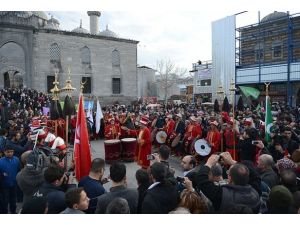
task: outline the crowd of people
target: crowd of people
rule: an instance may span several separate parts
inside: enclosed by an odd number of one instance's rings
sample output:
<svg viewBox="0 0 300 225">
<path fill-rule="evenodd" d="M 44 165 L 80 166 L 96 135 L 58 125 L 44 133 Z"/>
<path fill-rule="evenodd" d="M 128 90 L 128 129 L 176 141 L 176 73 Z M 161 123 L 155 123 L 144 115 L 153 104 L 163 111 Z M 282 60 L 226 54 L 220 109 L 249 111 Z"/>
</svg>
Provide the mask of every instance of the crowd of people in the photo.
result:
<svg viewBox="0 0 300 225">
<path fill-rule="evenodd" d="M 141 168 L 134 174 L 127 174 L 126 164 L 120 160 L 112 161 L 109 170 L 109 179 L 104 177 L 106 159 L 94 158 L 91 164 L 90 173 L 76 182 L 73 172 L 60 163 L 62 158 L 61 153 L 55 161 L 50 155 L 32 151 L 36 143 L 39 148 L 49 144 L 47 140 L 49 125 L 42 111 L 42 107 L 49 107 L 51 102 L 48 96 L 29 89 L 3 89 L 1 93 L 0 110 L 1 114 L 0 149 L 2 156 L 0 160 L 0 213 L 12 213 L 89 214 L 128 214 L 173 214 L 177 213 L 196 214 L 221 213 L 225 214 L 284 213 L 300 213 L 300 119 L 298 109 L 280 107 L 273 118 L 273 125 L 270 131 L 270 141 L 265 140 L 265 110 L 255 110 L 251 108 L 236 111 L 234 116 L 231 112 L 221 112 L 200 104 L 184 105 L 176 105 L 170 104 L 156 108 L 147 108 L 146 104 L 131 106 L 114 105 L 103 107 L 103 136 L 106 141 L 132 138 L 136 140 L 136 151 L 133 158 Z M 35 117 L 46 124 L 45 133 L 40 133 L 33 139 L 32 134 Z M 181 161 L 182 175 L 177 177 L 169 162 L 169 157 L 176 157 Z M 135 176 L 138 188 L 136 189 L 126 187 L 128 176 Z M 91 137 L 95 138 L 94 124 L 89 121 Z M 107 191 L 103 185 L 111 180 L 111 188 Z M 203 143 L 199 150 L 196 141 Z M 17 211 L 17 202 L 20 202 L 21 209 Z M 60 146 L 56 145 L 52 153 Z"/>
</svg>

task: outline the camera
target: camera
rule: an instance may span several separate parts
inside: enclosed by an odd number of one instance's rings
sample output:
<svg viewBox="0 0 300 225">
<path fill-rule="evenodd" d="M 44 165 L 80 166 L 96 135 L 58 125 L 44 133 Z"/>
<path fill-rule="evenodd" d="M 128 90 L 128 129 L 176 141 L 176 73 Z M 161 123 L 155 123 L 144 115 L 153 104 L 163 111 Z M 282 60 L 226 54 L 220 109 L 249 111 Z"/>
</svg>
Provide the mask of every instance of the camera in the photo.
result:
<svg viewBox="0 0 300 225">
<path fill-rule="evenodd" d="M 252 143 L 252 145 L 256 145 L 260 143 L 260 141 L 254 140 L 250 143 Z"/>
<path fill-rule="evenodd" d="M 185 180 L 184 177 L 181 177 L 177 176 L 176 178 L 177 182 L 182 183 L 184 183 Z"/>
<path fill-rule="evenodd" d="M 105 184 L 111 181 L 110 180 L 109 178 L 105 178 L 101 180 L 102 185 L 103 184 Z"/>
<path fill-rule="evenodd" d="M 153 154 L 149 154 L 151 155 L 147 155 L 147 160 L 154 160 L 155 158 Z"/>
</svg>

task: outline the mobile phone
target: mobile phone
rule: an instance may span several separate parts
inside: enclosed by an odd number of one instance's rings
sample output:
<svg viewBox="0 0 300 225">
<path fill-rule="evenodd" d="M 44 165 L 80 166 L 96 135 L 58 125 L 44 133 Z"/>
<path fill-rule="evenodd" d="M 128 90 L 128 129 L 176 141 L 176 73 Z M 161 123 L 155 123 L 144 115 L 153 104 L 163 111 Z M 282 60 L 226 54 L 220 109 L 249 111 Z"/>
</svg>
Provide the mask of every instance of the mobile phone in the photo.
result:
<svg viewBox="0 0 300 225">
<path fill-rule="evenodd" d="M 253 142 L 252 140 L 252 145 L 256 145 L 260 143 L 260 141 L 254 140 Z"/>
<path fill-rule="evenodd" d="M 105 178 L 101 180 L 101 183 L 104 184 L 108 183 L 110 180 L 109 178 Z"/>
<path fill-rule="evenodd" d="M 153 154 L 149 154 L 151 155 L 147 155 L 147 160 L 154 160 L 154 158 L 155 158 Z"/>
<path fill-rule="evenodd" d="M 184 177 L 181 177 L 177 176 L 176 178 L 177 182 L 182 183 L 184 183 L 185 180 Z"/>
</svg>

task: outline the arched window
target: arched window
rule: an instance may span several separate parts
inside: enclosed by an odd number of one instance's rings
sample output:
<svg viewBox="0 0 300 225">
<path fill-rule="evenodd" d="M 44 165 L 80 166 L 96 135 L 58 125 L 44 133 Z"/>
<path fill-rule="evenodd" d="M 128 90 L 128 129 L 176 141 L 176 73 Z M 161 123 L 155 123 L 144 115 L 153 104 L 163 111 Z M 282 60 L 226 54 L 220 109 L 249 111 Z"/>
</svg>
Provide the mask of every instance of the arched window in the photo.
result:
<svg viewBox="0 0 300 225">
<path fill-rule="evenodd" d="M 91 57 L 89 48 L 85 46 L 86 47 L 81 48 L 81 60 L 82 64 L 91 64 Z"/>
<path fill-rule="evenodd" d="M 120 54 L 118 50 L 114 50 L 112 53 L 112 65 L 114 66 L 118 66 L 119 68 L 120 64 Z"/>
<path fill-rule="evenodd" d="M 254 48 L 255 52 L 255 61 L 259 61 L 264 59 L 264 45 L 263 43 L 259 43 L 255 45 L 255 50 Z"/>
<path fill-rule="evenodd" d="M 61 55 L 60 53 L 60 49 L 57 43 L 53 43 L 50 47 L 50 62 L 60 62 Z"/>
</svg>

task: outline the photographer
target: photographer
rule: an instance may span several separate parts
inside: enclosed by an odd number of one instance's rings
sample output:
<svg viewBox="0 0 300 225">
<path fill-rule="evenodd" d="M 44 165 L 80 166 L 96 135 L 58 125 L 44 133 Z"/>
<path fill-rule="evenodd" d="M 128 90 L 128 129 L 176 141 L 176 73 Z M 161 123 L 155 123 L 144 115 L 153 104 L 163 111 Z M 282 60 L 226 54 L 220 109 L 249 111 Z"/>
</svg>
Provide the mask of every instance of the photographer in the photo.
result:
<svg viewBox="0 0 300 225">
<path fill-rule="evenodd" d="M 163 214 L 168 213 L 176 208 L 178 201 L 178 197 L 177 190 L 176 186 L 172 185 L 167 179 L 166 176 L 167 172 L 164 164 L 156 162 L 150 166 L 150 177 L 152 184 L 148 189 L 142 204 L 142 214 Z"/>
<path fill-rule="evenodd" d="M 159 162 L 163 164 L 166 168 L 167 172 L 166 177 L 172 184 L 176 184 L 176 181 L 174 176 L 175 172 L 175 170 L 170 167 L 169 162 L 170 148 L 166 145 L 161 145 L 157 153 L 152 154 L 154 158 L 154 162 Z"/>
<path fill-rule="evenodd" d="M 224 152 L 219 155 L 214 154 L 210 156 L 205 165 L 206 166 L 201 167 L 197 176 L 197 186 L 203 193 L 213 204 L 214 209 L 220 212 L 234 204 L 243 204 L 250 207 L 254 212 L 258 212 L 260 205 L 260 200 L 259 195 L 253 187 L 249 185 L 249 179 L 250 175 L 249 169 L 245 165 L 238 163 L 232 159 L 231 155 L 227 152 Z M 213 166 L 220 160 L 220 156 L 226 165 L 231 167 L 228 171 L 228 180 L 229 184 L 218 186 L 209 180 L 209 172 L 212 166 Z"/>
<path fill-rule="evenodd" d="M 49 166 L 44 172 L 44 178 L 45 180 L 43 184 L 42 184 L 34 195 L 34 196 L 39 197 L 41 196 L 46 197 L 49 205 L 48 214 L 56 214 L 62 212 L 67 207 L 65 203 L 65 190 L 66 192 L 67 188 L 75 187 L 77 185 L 68 184 L 72 181 L 73 177 L 71 174 L 69 177 L 65 174 L 63 169 L 57 166 Z"/>
<path fill-rule="evenodd" d="M 237 148 L 238 149 L 240 149 L 239 154 L 240 152 L 240 161 L 248 160 L 254 162 L 255 162 L 256 149 L 256 145 L 251 142 L 255 140 L 256 140 L 258 136 L 258 133 L 256 129 L 254 128 L 246 128 L 246 129 L 243 134 L 240 138 Z"/>
</svg>

